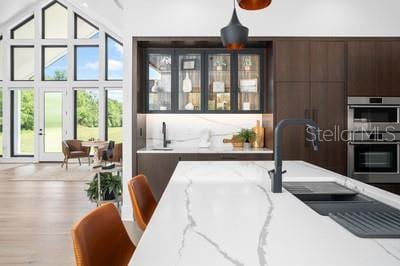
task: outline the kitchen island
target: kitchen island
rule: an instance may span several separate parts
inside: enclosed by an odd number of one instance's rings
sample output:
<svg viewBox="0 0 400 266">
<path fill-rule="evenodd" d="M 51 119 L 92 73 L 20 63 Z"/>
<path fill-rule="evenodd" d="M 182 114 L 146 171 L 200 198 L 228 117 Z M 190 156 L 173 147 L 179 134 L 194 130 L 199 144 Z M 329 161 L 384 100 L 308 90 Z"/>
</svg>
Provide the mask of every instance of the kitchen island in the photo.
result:
<svg viewBox="0 0 400 266">
<path fill-rule="evenodd" d="M 150 266 L 183 265 L 251 265 L 343 265 L 386 265 L 400 265 L 400 239 L 367 239 L 357 237 L 327 216 L 320 215 L 286 190 L 279 194 L 271 193 L 270 182 L 266 171 L 274 168 L 273 161 L 236 161 L 200 162 L 179 162 L 179 163 L 138 245 L 130 265 Z M 283 169 L 287 170 L 283 181 L 333 181 L 394 207 L 400 209 L 400 197 L 302 161 L 283 161 Z"/>
</svg>

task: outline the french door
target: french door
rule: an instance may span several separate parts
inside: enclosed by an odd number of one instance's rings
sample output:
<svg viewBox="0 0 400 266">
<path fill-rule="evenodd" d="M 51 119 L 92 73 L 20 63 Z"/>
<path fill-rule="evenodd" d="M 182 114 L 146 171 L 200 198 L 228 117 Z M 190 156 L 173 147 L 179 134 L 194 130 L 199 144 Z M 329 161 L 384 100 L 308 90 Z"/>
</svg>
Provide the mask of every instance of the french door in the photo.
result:
<svg viewBox="0 0 400 266">
<path fill-rule="evenodd" d="M 62 142 L 67 136 L 66 124 L 67 119 L 66 104 L 66 89 L 54 88 L 48 88 L 44 89 L 40 89 L 39 98 L 39 104 L 40 112 L 38 132 L 39 138 L 39 161 L 63 161 Z"/>
</svg>

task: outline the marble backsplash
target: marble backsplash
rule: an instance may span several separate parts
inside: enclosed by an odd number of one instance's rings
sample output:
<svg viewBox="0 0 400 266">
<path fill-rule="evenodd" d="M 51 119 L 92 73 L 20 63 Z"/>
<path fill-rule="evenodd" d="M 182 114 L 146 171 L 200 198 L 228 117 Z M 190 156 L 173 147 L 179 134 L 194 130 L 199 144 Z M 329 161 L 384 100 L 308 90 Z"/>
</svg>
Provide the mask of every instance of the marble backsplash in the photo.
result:
<svg viewBox="0 0 400 266">
<path fill-rule="evenodd" d="M 162 122 L 165 122 L 167 126 L 167 139 L 172 141 L 170 146 L 176 148 L 187 148 L 198 147 L 200 140 L 200 134 L 206 130 L 209 130 L 211 134 L 210 143 L 211 141 L 211 147 L 218 147 L 231 146 L 231 144 L 223 144 L 223 138 L 230 138 L 244 127 L 249 129 L 255 126 L 257 120 L 262 120 L 262 114 L 148 114 L 146 117 L 146 126 L 147 124 L 146 136 L 147 146 L 152 147 L 162 146 Z"/>
</svg>

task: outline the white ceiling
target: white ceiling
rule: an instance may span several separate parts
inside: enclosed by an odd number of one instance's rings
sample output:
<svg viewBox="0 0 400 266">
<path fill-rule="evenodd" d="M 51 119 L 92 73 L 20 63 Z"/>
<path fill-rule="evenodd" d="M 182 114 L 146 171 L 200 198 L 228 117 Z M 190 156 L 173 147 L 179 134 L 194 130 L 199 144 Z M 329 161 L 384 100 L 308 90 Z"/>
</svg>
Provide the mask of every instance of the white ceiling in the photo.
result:
<svg viewBox="0 0 400 266">
<path fill-rule="evenodd" d="M 118 33 L 122 32 L 122 24 L 123 10 L 119 7 L 124 5 L 124 0 L 63 0 L 71 3 L 76 7 L 80 9 L 93 19 L 100 22 L 104 25 L 108 27 Z M 36 3 L 40 0 L 0 0 L 0 26 L 18 14 L 22 11 L 28 10 Z"/>
</svg>

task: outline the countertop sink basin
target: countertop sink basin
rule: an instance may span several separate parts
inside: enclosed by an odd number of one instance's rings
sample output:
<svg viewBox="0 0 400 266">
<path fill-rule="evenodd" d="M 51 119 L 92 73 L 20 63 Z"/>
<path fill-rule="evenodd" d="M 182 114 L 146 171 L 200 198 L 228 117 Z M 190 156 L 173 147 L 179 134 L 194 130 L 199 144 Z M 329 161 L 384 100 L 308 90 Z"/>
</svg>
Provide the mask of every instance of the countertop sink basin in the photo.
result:
<svg viewBox="0 0 400 266">
<path fill-rule="evenodd" d="M 333 182 L 287 182 L 282 185 L 296 197 L 316 212 L 321 215 L 329 217 L 355 235 L 362 238 L 400 238 L 400 211 L 397 209 Z"/>
<path fill-rule="evenodd" d="M 165 147 L 167 148 L 161 147 L 157 147 L 159 148 L 152 148 L 152 150 L 157 151 L 172 151 L 173 149 L 174 148 Z"/>
</svg>

